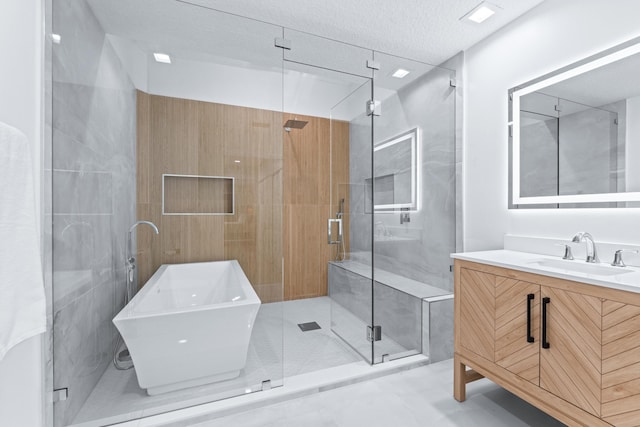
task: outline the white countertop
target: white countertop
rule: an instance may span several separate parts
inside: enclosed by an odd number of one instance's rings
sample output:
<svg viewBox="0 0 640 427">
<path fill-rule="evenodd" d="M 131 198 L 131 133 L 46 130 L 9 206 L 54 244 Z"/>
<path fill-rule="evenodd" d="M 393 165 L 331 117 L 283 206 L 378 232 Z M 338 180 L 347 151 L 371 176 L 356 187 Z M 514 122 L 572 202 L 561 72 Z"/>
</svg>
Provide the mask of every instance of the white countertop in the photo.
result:
<svg viewBox="0 0 640 427">
<path fill-rule="evenodd" d="M 592 266 L 600 266 L 594 268 L 601 268 L 608 269 L 611 273 L 615 273 L 619 268 L 620 273 L 610 275 L 594 274 L 578 271 L 585 264 L 585 259 L 564 260 L 560 257 L 508 250 L 493 250 L 487 251 L 458 253 L 450 254 L 452 258 L 532 273 L 611 288 L 640 293 L 640 267 L 611 267 L 609 263 L 588 264 L 585 268 Z M 550 263 L 554 266 L 545 265 Z"/>
</svg>

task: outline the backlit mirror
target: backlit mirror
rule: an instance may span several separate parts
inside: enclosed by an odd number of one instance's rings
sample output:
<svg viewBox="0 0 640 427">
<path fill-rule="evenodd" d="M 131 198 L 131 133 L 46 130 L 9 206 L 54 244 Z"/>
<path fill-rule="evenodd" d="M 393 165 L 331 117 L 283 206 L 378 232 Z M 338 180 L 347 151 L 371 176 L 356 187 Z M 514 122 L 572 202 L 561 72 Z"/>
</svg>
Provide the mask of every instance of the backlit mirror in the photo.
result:
<svg viewBox="0 0 640 427">
<path fill-rule="evenodd" d="M 418 128 L 415 128 L 376 144 L 374 148 L 374 166 L 373 179 L 367 179 L 366 192 L 366 206 L 371 206 L 371 197 L 373 197 L 374 209 L 378 212 L 401 210 L 412 211 L 419 211 L 419 192 L 418 188 L 419 179 L 418 174 L 420 169 L 419 154 L 420 133 Z"/>
<path fill-rule="evenodd" d="M 532 208 L 619 207 L 640 206 L 640 106 L 640 37 L 509 90 L 510 177 L 509 208 Z"/>
</svg>

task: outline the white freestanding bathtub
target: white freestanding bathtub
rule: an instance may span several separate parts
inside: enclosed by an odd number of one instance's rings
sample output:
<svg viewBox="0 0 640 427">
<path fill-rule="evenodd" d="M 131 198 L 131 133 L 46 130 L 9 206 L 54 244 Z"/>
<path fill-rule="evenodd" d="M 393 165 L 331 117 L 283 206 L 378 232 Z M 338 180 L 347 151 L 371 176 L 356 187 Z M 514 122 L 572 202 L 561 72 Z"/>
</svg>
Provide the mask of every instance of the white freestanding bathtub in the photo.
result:
<svg viewBox="0 0 640 427">
<path fill-rule="evenodd" d="M 261 302 L 236 260 L 168 265 L 162 265 L 137 294 L 117 315 L 113 321 L 124 340 L 132 357 L 139 385 L 152 395 L 237 377 L 245 365 L 252 330 Z"/>
</svg>

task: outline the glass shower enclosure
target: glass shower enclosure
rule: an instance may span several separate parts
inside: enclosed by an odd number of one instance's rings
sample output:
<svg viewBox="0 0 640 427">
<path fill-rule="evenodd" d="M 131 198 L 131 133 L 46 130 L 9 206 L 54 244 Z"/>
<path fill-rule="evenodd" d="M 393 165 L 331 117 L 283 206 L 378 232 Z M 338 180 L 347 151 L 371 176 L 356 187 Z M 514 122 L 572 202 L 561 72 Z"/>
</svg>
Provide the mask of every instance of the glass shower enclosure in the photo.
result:
<svg viewBox="0 0 640 427">
<path fill-rule="evenodd" d="M 53 425 L 106 425 L 286 385 L 286 377 L 320 368 L 290 359 L 314 348 L 303 348 L 310 332 L 301 332 L 286 311 L 297 301 L 310 301 L 317 313 L 327 310 L 324 339 L 337 338 L 332 348 L 345 347 L 341 364 L 357 355 L 371 364 L 425 352 L 424 299 L 452 293 L 448 254 L 455 251 L 455 87 L 451 85 L 453 71 L 278 26 L 212 10 L 195 1 L 151 0 L 83 1 L 55 0 L 50 4 L 53 24 L 48 32 L 60 35 L 60 43 L 53 45 L 51 107 L 53 142 L 46 150 L 51 179 L 53 268 L 48 283 L 53 291 L 52 389 L 64 397 L 53 403 Z M 150 396 L 140 386 L 132 363 L 112 363 L 127 348 L 120 345 L 112 320 L 128 303 L 124 289 L 132 278 L 136 289 L 144 288 L 162 265 L 187 264 L 236 259 L 261 302 L 251 330 L 246 363 L 235 378 Z M 197 300 L 197 292 L 176 288 L 165 311 L 173 313 L 176 300 Z M 139 220 L 150 221 L 160 229 L 156 236 L 151 227 L 138 227 L 132 234 L 132 251 L 127 251 L 130 228 Z M 196 316 L 189 328 L 213 330 L 214 320 Z M 205 359 L 215 365 L 228 350 L 223 339 L 218 350 Z M 157 53 L 169 54 L 169 63 L 157 61 Z M 231 306 L 239 296 L 228 292 Z"/>
<path fill-rule="evenodd" d="M 63 398 L 53 403 L 54 426 L 110 424 L 279 386 L 283 384 L 282 161 L 282 54 L 273 44 L 283 28 L 174 1 L 106 2 L 53 0 L 53 32 L 61 37 L 53 49 L 52 92 L 53 141 L 50 152 L 52 174 L 53 316 L 53 388 Z M 195 265 L 200 262 L 236 260 L 261 303 L 257 315 L 225 313 L 249 297 L 237 284 L 215 292 L 197 285 L 197 279 L 178 278 L 173 285 L 155 285 L 156 303 L 143 303 L 139 292 L 129 317 L 157 323 L 136 339 L 149 340 L 136 348 L 119 344 L 112 320 L 128 303 L 124 290 L 131 279 L 138 291 L 162 265 Z M 172 362 L 188 366 L 204 362 L 202 372 L 216 370 L 233 352 L 247 361 L 234 378 L 198 385 L 200 372 L 164 381 L 192 386 L 149 396 L 138 375 L 142 363 L 155 364 L 169 371 Z M 221 325 L 227 330 L 249 327 L 247 346 L 222 338 Z M 144 362 L 139 352 L 157 345 L 165 346 Z M 160 234 L 145 226 L 129 231 L 139 219 L 155 223 Z M 206 346 L 197 344 L 193 330 L 211 334 Z M 171 64 L 155 61 L 154 53 L 169 54 Z M 225 321 L 205 313 L 217 310 Z M 216 346 L 209 354 L 201 354 L 201 348 Z M 133 241 L 129 252 L 128 235 Z"/>
<path fill-rule="evenodd" d="M 429 355 L 429 328 L 437 329 L 436 322 L 430 322 L 429 301 L 435 299 L 451 301 L 452 283 L 449 254 L 455 251 L 455 71 L 427 64 L 285 29 L 283 36 L 285 112 L 293 110 L 314 86 L 324 88 L 314 98 L 315 106 L 330 116 L 331 130 L 328 140 L 330 155 L 326 167 L 329 173 L 326 213 L 326 233 L 330 251 L 327 275 L 332 331 L 369 363 L 376 363 L 422 353 Z M 316 78 L 302 81 L 294 76 L 294 70 Z"/>
</svg>

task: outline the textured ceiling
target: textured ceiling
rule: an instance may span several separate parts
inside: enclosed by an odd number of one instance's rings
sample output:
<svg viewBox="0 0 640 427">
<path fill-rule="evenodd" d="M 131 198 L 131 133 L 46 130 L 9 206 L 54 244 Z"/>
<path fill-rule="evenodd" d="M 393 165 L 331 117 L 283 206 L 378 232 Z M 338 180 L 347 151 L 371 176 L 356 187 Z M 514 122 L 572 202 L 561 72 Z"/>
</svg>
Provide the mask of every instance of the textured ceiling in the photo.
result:
<svg viewBox="0 0 640 427">
<path fill-rule="evenodd" d="M 501 8 L 500 12 L 480 25 L 460 20 L 462 16 L 479 4 L 481 0 L 327 0 L 319 1 L 297 0 L 183 0 L 220 10 L 276 24 L 368 48 L 399 55 L 437 65 L 463 50 L 471 46 L 543 1 L 539 0 L 490 0 L 491 3 Z"/>
<path fill-rule="evenodd" d="M 213 54 L 242 60 L 242 51 L 247 49 L 247 59 L 256 60 L 256 46 L 264 49 L 265 58 L 260 62 L 269 63 L 273 50 L 273 36 L 282 33 L 281 29 L 266 23 L 306 32 L 356 45 L 418 60 L 437 65 L 481 40 L 543 1 L 539 0 L 491 0 L 501 11 L 481 25 L 460 21 L 460 17 L 479 4 L 480 0 L 327 0 L 319 1 L 297 0 L 88 0 L 106 32 L 139 41 L 141 49 L 170 49 Z M 208 10 L 195 4 L 213 9 L 259 20 L 265 23 L 251 22 Z M 232 56 L 223 53 L 223 49 L 236 53 Z M 224 33 L 225 44 L 221 46 L 219 41 Z"/>
<path fill-rule="evenodd" d="M 328 113 L 334 105 L 362 84 L 362 76 L 371 77 L 371 70 L 365 66 L 372 57 L 382 66 L 376 74 L 376 98 L 385 99 L 434 67 L 404 59 L 409 58 L 429 64 L 438 65 L 481 40 L 543 1 L 539 0 L 490 0 L 502 10 L 481 25 L 460 21 L 461 17 L 479 4 L 479 0 L 218 0 L 86 0 L 91 7 L 106 33 L 119 45 L 135 55 L 141 63 L 146 63 L 146 83 L 138 88 L 160 95 L 174 96 L 272 109 L 272 105 L 257 105 L 255 99 L 217 99 L 224 90 L 210 89 L 217 84 L 229 86 L 229 82 L 221 82 L 210 66 L 228 66 L 237 71 L 231 77 L 260 79 L 267 75 L 283 73 L 285 109 L 313 115 Z M 175 62 L 170 68 L 151 59 L 152 52 L 169 53 Z M 284 37 L 292 43 L 291 51 L 274 48 L 274 38 Z M 401 80 L 389 77 L 398 67 L 410 70 L 410 74 Z M 131 60 L 125 53 L 122 57 L 124 64 Z M 163 76 L 162 84 L 158 83 L 157 76 Z M 132 76 L 136 67 L 129 67 Z M 276 94 L 268 99 L 280 99 Z M 362 112 L 360 102 L 356 112 Z"/>
</svg>

